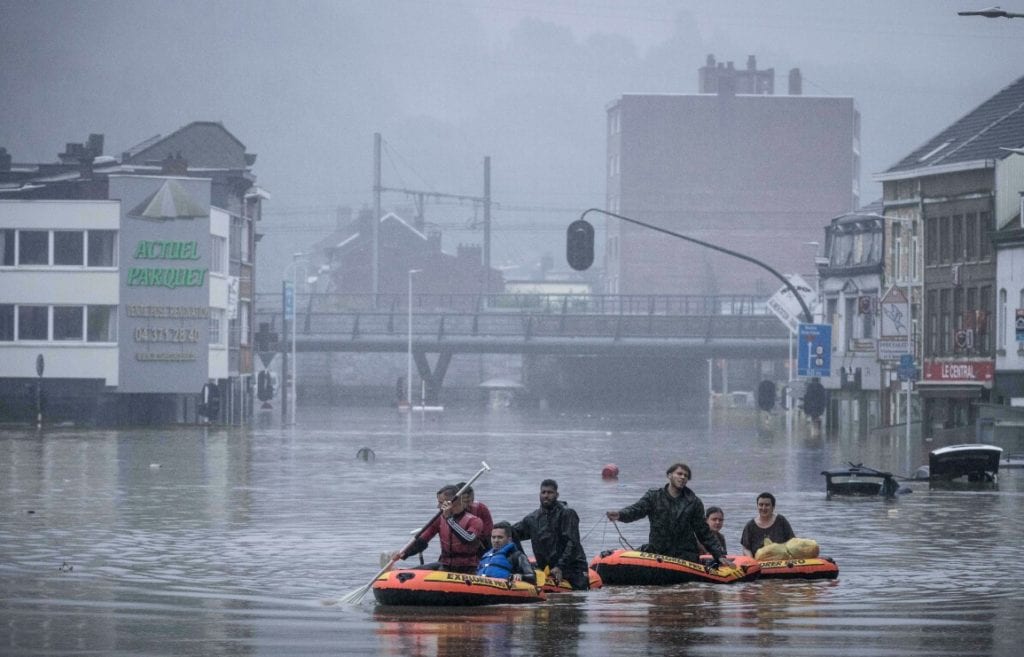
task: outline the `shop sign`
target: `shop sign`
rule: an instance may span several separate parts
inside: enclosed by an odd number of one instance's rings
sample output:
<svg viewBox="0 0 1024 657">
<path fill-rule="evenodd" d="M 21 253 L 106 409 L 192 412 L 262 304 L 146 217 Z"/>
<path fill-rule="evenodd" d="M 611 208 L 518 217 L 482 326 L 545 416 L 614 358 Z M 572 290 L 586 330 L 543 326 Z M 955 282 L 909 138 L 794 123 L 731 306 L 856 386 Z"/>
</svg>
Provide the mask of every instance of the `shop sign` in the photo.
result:
<svg viewBox="0 0 1024 657">
<path fill-rule="evenodd" d="M 992 381 L 994 376 L 994 362 L 990 360 L 968 361 L 964 360 L 952 361 L 937 361 L 932 360 L 924 362 L 924 381 L 936 382 L 960 383 L 969 382 L 979 383 Z"/>
</svg>

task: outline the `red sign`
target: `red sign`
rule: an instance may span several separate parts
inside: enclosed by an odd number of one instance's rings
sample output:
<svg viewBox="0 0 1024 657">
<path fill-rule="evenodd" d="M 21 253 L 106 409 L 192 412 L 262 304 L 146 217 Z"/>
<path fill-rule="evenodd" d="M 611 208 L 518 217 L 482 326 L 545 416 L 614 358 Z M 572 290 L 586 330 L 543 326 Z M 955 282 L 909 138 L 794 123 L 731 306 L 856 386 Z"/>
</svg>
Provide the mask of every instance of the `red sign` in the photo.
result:
<svg viewBox="0 0 1024 657">
<path fill-rule="evenodd" d="M 994 374 L 994 362 L 990 360 L 978 360 L 934 361 L 926 360 L 924 364 L 924 380 L 935 382 L 992 382 Z"/>
</svg>

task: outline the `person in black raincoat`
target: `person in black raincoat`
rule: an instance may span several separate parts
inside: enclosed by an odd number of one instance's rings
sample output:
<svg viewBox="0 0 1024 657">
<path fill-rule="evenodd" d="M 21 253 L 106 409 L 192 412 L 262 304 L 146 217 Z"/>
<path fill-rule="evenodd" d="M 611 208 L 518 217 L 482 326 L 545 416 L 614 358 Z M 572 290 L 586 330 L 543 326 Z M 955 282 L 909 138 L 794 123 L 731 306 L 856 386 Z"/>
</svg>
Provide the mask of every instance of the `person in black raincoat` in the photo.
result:
<svg viewBox="0 0 1024 657">
<path fill-rule="evenodd" d="M 537 570 L 549 569 L 549 576 L 556 584 L 564 579 L 576 590 L 589 590 L 588 560 L 580 542 L 578 514 L 565 503 L 558 500 L 558 484 L 553 478 L 541 481 L 539 497 L 541 506 L 513 526 L 513 534 L 516 541 L 531 539 Z"/>
<path fill-rule="evenodd" d="M 707 524 L 702 500 L 686 486 L 692 474 L 689 466 L 684 463 L 673 463 L 666 471 L 668 482 L 664 487 L 650 489 L 634 504 L 618 510 L 611 510 L 606 513 L 609 520 L 628 523 L 646 517 L 650 519 L 649 542 L 641 547 L 641 551 L 665 555 L 695 562 L 699 561 L 701 544 L 708 549 L 714 562 L 732 565 L 725 557 L 724 549 Z"/>
</svg>

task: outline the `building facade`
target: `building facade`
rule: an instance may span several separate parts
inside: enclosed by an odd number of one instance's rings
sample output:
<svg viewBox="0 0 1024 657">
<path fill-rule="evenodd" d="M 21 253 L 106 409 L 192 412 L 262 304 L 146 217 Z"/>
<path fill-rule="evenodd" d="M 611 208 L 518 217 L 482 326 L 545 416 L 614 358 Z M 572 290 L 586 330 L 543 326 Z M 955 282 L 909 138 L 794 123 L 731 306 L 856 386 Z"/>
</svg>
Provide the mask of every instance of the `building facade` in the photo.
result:
<svg viewBox="0 0 1024 657">
<path fill-rule="evenodd" d="M 0 163 L 0 350 L 0 397 L 4 398 L 0 421 L 18 421 L 37 414 L 36 388 L 41 386 L 45 420 L 93 424 L 194 422 L 202 412 L 213 422 L 247 422 L 253 407 L 251 299 L 255 254 L 255 223 L 265 194 L 255 187 L 250 168 L 253 158 L 219 123 L 193 123 L 164 139 L 156 138 L 116 159 L 102 154 L 102 136 L 94 135 L 85 144 L 69 144 L 59 163 L 35 165 Z"/>
<path fill-rule="evenodd" d="M 841 428 L 863 434 L 870 428 L 879 425 L 881 413 L 879 392 L 883 385 L 878 361 L 879 319 L 883 267 L 884 217 L 865 211 L 841 215 L 832 219 L 825 232 L 824 257 L 818 268 L 819 291 L 824 323 L 832 325 L 831 377 L 822 377 L 821 383 L 829 393 L 828 423 L 834 428 Z"/>
<path fill-rule="evenodd" d="M 921 319 L 918 326 L 921 377 L 915 387 L 921 399 L 923 429 L 926 435 L 945 429 L 971 427 L 979 420 L 981 406 L 993 401 L 997 346 L 996 308 L 997 290 L 997 267 L 994 235 L 1019 215 L 1020 165 L 1009 149 L 1024 147 L 1024 77 L 990 98 L 876 178 L 883 183 L 884 213 L 891 223 L 890 232 L 921 247 Z M 907 257 L 890 253 L 889 260 L 904 263 Z M 916 266 L 916 254 L 908 265 Z"/>
<path fill-rule="evenodd" d="M 778 268 L 807 259 L 806 243 L 821 233 L 821 219 L 851 211 L 859 205 L 859 115 L 852 98 L 801 96 L 798 81 L 790 87 L 790 95 L 774 95 L 753 61 L 742 74 L 729 66 L 701 69 L 702 88 L 714 88 L 716 93 L 686 94 L 624 94 L 607 107 L 607 210 L 746 254 Z M 671 239 L 645 228 L 609 219 L 606 225 L 604 292 L 615 294 L 770 294 L 778 284 L 764 269 L 698 245 Z"/>
</svg>

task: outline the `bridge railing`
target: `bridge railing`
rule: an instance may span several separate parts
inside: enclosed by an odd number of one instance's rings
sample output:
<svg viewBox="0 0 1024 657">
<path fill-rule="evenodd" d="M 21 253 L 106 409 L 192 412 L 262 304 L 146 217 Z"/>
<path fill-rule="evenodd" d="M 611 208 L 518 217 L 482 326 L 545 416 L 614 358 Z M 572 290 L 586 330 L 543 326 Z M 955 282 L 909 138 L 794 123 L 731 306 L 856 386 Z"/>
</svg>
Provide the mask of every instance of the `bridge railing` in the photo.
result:
<svg viewBox="0 0 1024 657">
<path fill-rule="evenodd" d="M 462 294 L 415 294 L 412 299 L 414 311 L 457 312 L 484 312 L 491 313 L 516 312 L 562 314 L 701 316 L 712 315 L 769 315 L 767 305 L 762 297 L 750 295 L 612 295 L 564 293 L 560 294 L 502 294 L 484 295 Z M 348 294 L 316 293 L 296 295 L 296 314 L 315 309 L 319 312 L 388 311 L 407 310 L 409 296 L 400 294 Z M 257 294 L 256 314 L 272 314 L 281 310 L 281 293 Z"/>
<path fill-rule="evenodd" d="M 412 332 L 418 339 L 433 337 L 440 340 L 446 336 L 508 338 L 527 340 L 544 337 L 678 338 L 682 337 L 753 338 L 783 334 L 783 326 L 773 315 L 734 313 L 698 313 L 696 304 L 676 306 L 677 314 L 588 312 L 570 311 L 567 303 L 563 301 L 563 310 L 554 313 L 543 306 L 523 306 L 515 308 L 488 308 L 465 311 L 449 307 L 443 309 L 416 307 L 412 315 Z M 395 302 L 388 308 L 333 307 L 336 299 L 318 295 L 300 296 L 296 300 L 296 333 L 301 335 L 344 336 L 355 339 L 361 336 L 404 336 L 410 331 L 408 308 Z M 278 304 L 257 305 L 256 326 L 267 325 L 271 331 L 278 331 L 283 326 L 281 308 Z M 648 306 L 669 310 L 670 305 L 653 306 Z M 704 305 L 721 310 L 721 305 Z"/>
</svg>

